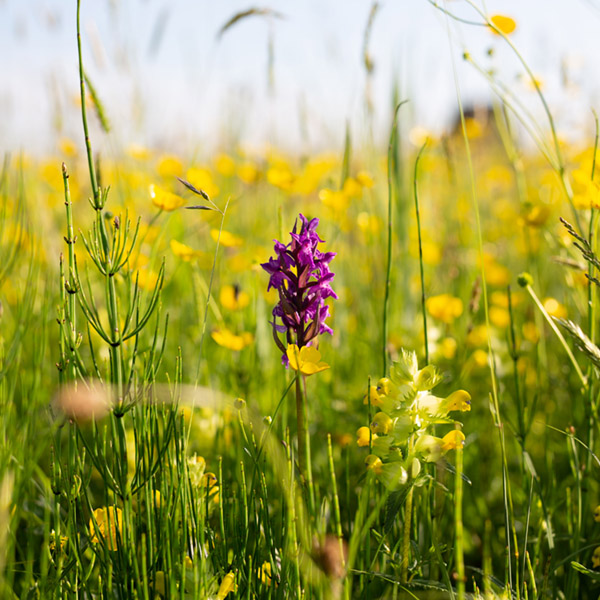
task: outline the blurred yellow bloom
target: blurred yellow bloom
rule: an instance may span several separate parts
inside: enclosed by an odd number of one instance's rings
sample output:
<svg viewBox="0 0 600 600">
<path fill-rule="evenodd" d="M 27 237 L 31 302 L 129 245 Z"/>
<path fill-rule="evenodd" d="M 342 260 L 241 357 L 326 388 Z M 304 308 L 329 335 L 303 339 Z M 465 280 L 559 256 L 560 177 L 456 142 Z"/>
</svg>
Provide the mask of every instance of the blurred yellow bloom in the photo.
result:
<svg viewBox="0 0 600 600">
<path fill-rule="evenodd" d="M 258 179 L 259 173 L 258 169 L 255 164 L 249 162 L 245 162 L 238 167 L 237 171 L 237 175 L 242 182 L 246 184 L 250 184 L 254 183 Z"/>
<path fill-rule="evenodd" d="M 158 273 L 150 269 L 146 268 L 140 268 L 137 272 L 134 279 L 137 278 L 137 283 L 140 288 L 146 290 L 153 290 L 158 282 Z"/>
<path fill-rule="evenodd" d="M 235 583 L 235 575 L 233 572 L 229 572 L 223 579 L 220 585 L 217 596 L 217 600 L 224 600 L 230 592 L 235 591 L 237 587 Z"/>
<path fill-rule="evenodd" d="M 309 346 L 303 346 L 300 350 L 296 344 L 289 344 L 286 352 L 290 367 L 294 370 L 299 371 L 305 375 L 311 375 L 329 369 L 329 365 L 321 361 L 321 354 L 316 348 Z"/>
<path fill-rule="evenodd" d="M 356 179 L 361 186 L 368 188 L 372 188 L 374 185 L 374 180 L 370 173 L 366 171 L 361 171 L 356 175 Z"/>
<path fill-rule="evenodd" d="M 226 309 L 233 311 L 240 310 L 248 306 L 250 300 L 249 296 L 245 291 L 241 291 L 237 285 L 225 285 L 221 288 L 219 297 L 221 305 Z"/>
<path fill-rule="evenodd" d="M 600 505 L 597 505 L 593 512 L 594 519 L 596 522 L 600 522 Z"/>
<path fill-rule="evenodd" d="M 450 360 L 456 355 L 457 347 L 457 343 L 455 339 L 451 337 L 444 337 L 439 344 L 439 352 L 445 359 Z"/>
<path fill-rule="evenodd" d="M 228 329 L 224 328 L 214 330 L 211 334 L 211 336 L 216 343 L 221 346 L 230 350 L 236 351 L 240 351 L 252 343 L 254 338 L 252 334 L 248 332 L 244 332 L 240 335 L 236 335 Z"/>
<path fill-rule="evenodd" d="M 210 198 L 214 198 L 219 195 L 220 190 L 213 180 L 212 175 L 209 169 L 202 167 L 192 167 L 186 171 L 186 179 L 195 187 L 205 192 Z"/>
<path fill-rule="evenodd" d="M 483 262 L 486 280 L 489 285 L 501 287 L 505 287 L 510 281 L 510 271 L 505 267 L 499 264 L 494 257 L 494 256 L 488 253 L 484 253 L 483 258 Z"/>
<path fill-rule="evenodd" d="M 64 137 L 59 140 L 59 146 L 60 152 L 64 155 L 68 157 L 72 157 L 76 156 L 77 152 L 77 146 L 74 141 L 69 138 Z"/>
<path fill-rule="evenodd" d="M 216 169 L 222 176 L 229 177 L 235 174 L 236 165 L 234 159 L 228 155 L 223 153 L 216 156 L 214 164 Z"/>
<path fill-rule="evenodd" d="M 325 188 L 320 190 L 318 196 L 321 201 L 324 204 L 335 211 L 340 211 L 344 210 L 348 207 L 350 200 L 349 196 L 342 191 L 329 189 L 330 188 Z"/>
<path fill-rule="evenodd" d="M 357 224 L 360 229 L 365 233 L 370 233 L 374 235 L 378 234 L 381 231 L 382 227 L 381 219 L 374 215 L 372 215 L 366 212 L 360 212 L 357 217 Z"/>
<path fill-rule="evenodd" d="M 510 316 L 509 311 L 503 308 L 496 306 L 489 306 L 489 318 L 492 324 L 501 329 L 507 328 L 510 323 Z"/>
<path fill-rule="evenodd" d="M 151 198 L 154 205 L 163 210 L 168 211 L 172 211 L 185 205 L 186 201 L 183 198 L 165 190 L 154 184 L 150 184 L 149 189 L 150 198 Z"/>
<path fill-rule="evenodd" d="M 453 449 L 457 449 L 463 446 L 465 441 L 465 437 L 462 431 L 456 429 L 451 431 L 442 438 L 442 450 L 447 451 Z"/>
<path fill-rule="evenodd" d="M 546 223 L 550 215 L 550 210 L 548 206 L 540 204 L 534 204 L 527 210 L 523 217 L 524 223 L 531 227 L 540 227 Z"/>
<path fill-rule="evenodd" d="M 289 191 L 294 181 L 294 177 L 288 165 L 279 165 L 277 166 L 273 166 L 267 170 L 267 181 L 272 185 L 285 191 Z"/>
<path fill-rule="evenodd" d="M 556 318 L 565 319 L 567 316 L 567 312 L 565 307 L 556 299 L 551 297 L 546 297 L 542 302 L 544 308 L 549 315 Z"/>
<path fill-rule="evenodd" d="M 508 35 L 513 32 L 516 28 L 516 22 L 510 17 L 502 15 L 495 15 L 490 18 L 491 23 L 500 31 L 504 34 Z M 499 35 L 497 31 L 490 27 L 490 28 L 495 35 Z"/>
<path fill-rule="evenodd" d="M 157 171 L 161 177 L 165 178 L 180 177 L 183 173 L 183 166 L 179 158 L 173 155 L 163 155 L 159 160 L 157 167 Z"/>
<path fill-rule="evenodd" d="M 593 568 L 597 568 L 600 567 L 600 546 L 596 548 L 592 556 L 592 564 Z"/>
<path fill-rule="evenodd" d="M 470 139 L 477 139 L 483 135 L 483 127 L 479 120 L 470 116 L 465 119 L 465 126 L 467 137 Z"/>
<path fill-rule="evenodd" d="M 220 244 L 226 247 L 237 247 L 243 245 L 243 239 L 225 230 L 221 230 L 220 235 Z M 219 237 L 219 229 L 211 229 L 210 234 L 212 239 L 216 242 Z"/>
<path fill-rule="evenodd" d="M 200 250 L 196 250 L 184 244 L 172 239 L 170 242 L 170 246 L 173 254 L 185 262 L 190 262 L 202 258 L 206 258 L 206 254 Z"/>
<path fill-rule="evenodd" d="M 442 294 L 437 296 L 433 296 L 427 299 L 426 304 L 427 310 L 433 318 L 439 319 L 445 323 L 450 324 L 463 313 L 463 304 L 461 299 L 452 296 L 448 294 Z"/>
<path fill-rule="evenodd" d="M 342 190 L 345 195 L 350 198 L 359 198 L 362 194 L 362 187 L 360 183 L 355 179 L 349 176 L 344 182 Z"/>
<path fill-rule="evenodd" d="M 482 369 L 488 366 L 488 353 L 481 349 L 478 349 L 473 352 L 472 357 L 473 362 L 477 367 Z"/>
<path fill-rule="evenodd" d="M 112 551 L 117 549 L 117 527 L 118 529 L 118 537 L 122 540 L 122 512 L 120 508 L 110 507 L 105 507 L 94 510 L 93 516 L 89 521 L 89 527 L 91 535 L 90 541 L 95 544 L 99 543 L 101 538 L 106 542 L 108 549 Z M 95 521 L 96 527 L 94 525 Z"/>
<path fill-rule="evenodd" d="M 522 327 L 522 331 L 524 338 L 532 343 L 536 344 L 539 340 L 540 336 L 539 332 L 535 323 L 530 321 L 524 323 Z"/>
</svg>

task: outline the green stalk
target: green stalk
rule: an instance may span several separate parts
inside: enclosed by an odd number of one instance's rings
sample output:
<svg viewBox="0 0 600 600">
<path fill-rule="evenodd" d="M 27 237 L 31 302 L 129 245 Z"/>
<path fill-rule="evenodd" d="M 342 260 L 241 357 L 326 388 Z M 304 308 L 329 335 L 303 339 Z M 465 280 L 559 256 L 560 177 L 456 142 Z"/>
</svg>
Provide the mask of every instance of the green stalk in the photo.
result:
<svg viewBox="0 0 600 600">
<path fill-rule="evenodd" d="M 459 600 L 465 600 L 465 585 L 464 548 L 463 520 L 462 513 L 463 491 L 463 482 L 462 478 L 463 468 L 463 449 L 460 445 L 456 450 L 456 467 L 455 488 L 454 509 L 455 531 L 455 565 L 457 577 L 457 590 Z"/>
<path fill-rule="evenodd" d="M 328 450 L 328 459 L 332 489 L 332 493 L 334 509 L 334 515 L 336 532 L 339 542 L 340 550 L 340 554 L 342 561 L 343 568 L 345 568 L 345 562 L 343 540 L 342 525 L 341 521 L 339 501 L 335 471 L 331 438 L 331 434 L 327 434 Z"/>
<path fill-rule="evenodd" d="M 393 162 L 393 151 L 395 144 L 398 112 L 399 108 L 407 101 L 403 101 L 395 107 L 392 125 L 389 140 L 387 160 L 388 209 L 387 220 L 387 261 L 386 278 L 384 292 L 383 321 L 382 358 L 384 376 L 387 372 L 388 354 L 387 350 L 389 298 L 391 282 L 392 256 L 393 208 L 393 186 L 392 182 Z"/>
<path fill-rule="evenodd" d="M 414 488 L 412 485 L 406 497 L 403 530 L 401 568 L 400 583 L 407 583 L 408 579 L 408 567 L 410 552 L 410 537 L 411 530 L 413 495 Z"/>
<path fill-rule="evenodd" d="M 415 163 L 413 182 L 415 206 L 415 210 L 417 223 L 419 258 L 420 271 L 421 291 L 421 300 L 423 320 L 424 341 L 425 353 L 425 364 L 429 365 L 429 358 L 428 339 L 427 326 L 426 303 L 424 276 L 422 245 L 421 230 L 417 180 L 418 176 L 418 167 L 421 156 L 427 145 L 427 141 L 425 141 L 418 153 Z"/>
<path fill-rule="evenodd" d="M 525 287 L 527 291 L 542 314 L 558 338 L 574 368 L 581 382 L 584 389 L 588 387 L 588 380 L 582 372 L 572 352 L 565 339 L 550 316 L 547 312 L 529 283 Z"/>
<path fill-rule="evenodd" d="M 94 206 L 97 210 L 101 210 L 100 199 L 100 190 L 97 181 L 88 127 L 85 97 L 85 81 L 82 58 L 81 32 L 80 27 L 80 12 L 81 0 L 77 0 L 77 13 L 76 17 L 77 25 L 77 41 L 79 69 L 81 108 L 86 149 L 90 179 L 94 201 Z"/>
</svg>

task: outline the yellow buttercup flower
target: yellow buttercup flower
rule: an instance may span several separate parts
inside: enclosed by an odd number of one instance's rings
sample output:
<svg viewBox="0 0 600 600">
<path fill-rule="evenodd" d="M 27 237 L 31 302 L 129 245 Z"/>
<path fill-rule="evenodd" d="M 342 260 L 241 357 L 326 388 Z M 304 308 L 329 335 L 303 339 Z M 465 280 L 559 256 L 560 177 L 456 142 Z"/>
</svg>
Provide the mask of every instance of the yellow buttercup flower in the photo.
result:
<svg viewBox="0 0 600 600">
<path fill-rule="evenodd" d="M 600 505 L 598 505 L 594 510 L 593 514 L 595 522 L 600 522 Z"/>
<path fill-rule="evenodd" d="M 225 230 L 221 230 L 219 238 L 219 229 L 211 229 L 210 235 L 214 241 L 220 240 L 220 244 L 226 247 L 237 247 L 243 245 L 243 239 Z"/>
<path fill-rule="evenodd" d="M 249 305 L 250 300 L 249 295 L 245 292 L 240 290 L 238 285 L 226 285 L 221 288 L 219 297 L 221 305 L 226 309 L 233 311 L 242 309 Z"/>
<path fill-rule="evenodd" d="M 93 515 L 89 522 L 89 526 L 91 534 L 90 541 L 95 544 L 99 543 L 101 538 L 105 541 L 109 550 L 113 551 L 117 549 L 117 539 L 122 539 L 122 526 L 123 522 L 121 509 L 112 506 L 107 508 L 105 507 L 94 510 Z M 118 538 L 117 535 L 117 528 L 118 530 Z"/>
<path fill-rule="evenodd" d="M 461 299 L 452 296 L 448 294 L 442 294 L 437 296 L 433 296 L 427 299 L 426 303 L 426 307 L 431 316 L 442 321 L 443 322 L 449 324 L 462 314 L 463 310 L 463 304 Z"/>
<path fill-rule="evenodd" d="M 557 300 L 553 298 L 549 297 L 544 299 L 542 303 L 547 313 L 552 317 L 565 319 L 567 315 L 566 308 Z"/>
<path fill-rule="evenodd" d="M 510 17 L 502 15 L 495 15 L 490 18 L 491 23 L 502 33 L 505 35 L 508 35 L 513 32 L 516 28 L 516 24 L 515 20 Z M 496 29 L 490 28 L 495 35 L 499 35 Z"/>
<path fill-rule="evenodd" d="M 252 343 L 254 338 L 252 334 L 248 332 L 244 332 L 240 335 L 236 335 L 231 331 L 225 328 L 217 329 L 211 333 L 211 336 L 217 344 L 225 348 L 235 351 L 240 351 Z"/>
<path fill-rule="evenodd" d="M 293 344 L 289 344 L 286 352 L 290 367 L 295 371 L 299 371 L 305 375 L 311 375 L 330 368 L 329 365 L 321 361 L 321 354 L 315 347 L 305 346 L 299 349 L 297 345 Z"/>
<path fill-rule="evenodd" d="M 149 194 L 154 205 L 163 210 L 168 211 L 172 211 L 185 205 L 186 202 L 183 198 L 165 190 L 154 184 L 150 184 L 149 189 Z"/>
</svg>

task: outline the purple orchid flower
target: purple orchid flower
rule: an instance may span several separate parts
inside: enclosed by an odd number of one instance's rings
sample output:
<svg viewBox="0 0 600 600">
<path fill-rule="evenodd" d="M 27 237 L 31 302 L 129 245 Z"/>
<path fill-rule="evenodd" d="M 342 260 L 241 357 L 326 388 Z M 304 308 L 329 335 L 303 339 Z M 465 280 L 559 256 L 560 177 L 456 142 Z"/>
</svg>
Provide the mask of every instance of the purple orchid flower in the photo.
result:
<svg viewBox="0 0 600 600">
<path fill-rule="evenodd" d="M 273 310 L 273 334 L 275 341 L 283 354 L 282 360 L 287 366 L 286 346 L 279 337 L 279 333 L 285 333 L 287 344 L 295 344 L 300 348 L 310 344 L 319 334 L 326 333 L 333 334 L 332 329 L 324 323 L 329 314 L 329 306 L 325 305 L 326 298 L 338 298 L 330 284 L 335 275 L 328 266 L 337 253 L 318 251 L 318 244 L 324 241 L 315 233 L 320 219 L 315 218 L 310 220 L 300 213 L 301 229 L 297 232 L 297 221 L 291 234 L 291 242 L 286 245 L 276 239 L 274 248 L 276 255 L 261 265 L 270 276 L 268 289 L 275 288 L 279 294 L 279 301 Z"/>
</svg>

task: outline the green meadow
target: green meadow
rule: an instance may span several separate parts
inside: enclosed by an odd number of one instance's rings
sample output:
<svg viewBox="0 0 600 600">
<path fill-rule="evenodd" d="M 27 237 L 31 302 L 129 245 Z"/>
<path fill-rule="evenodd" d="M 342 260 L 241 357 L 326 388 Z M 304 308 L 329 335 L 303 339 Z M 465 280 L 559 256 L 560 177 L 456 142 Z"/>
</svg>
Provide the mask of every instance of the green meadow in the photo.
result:
<svg viewBox="0 0 600 600">
<path fill-rule="evenodd" d="M 223 144 L 208 156 L 124 143 L 119 151 L 99 153 L 95 148 L 113 135 L 101 95 L 88 76 L 78 4 L 72 51 L 78 63 L 80 138 L 57 136 L 55 152 L 42 156 L 18 148 L 3 157 L 0 184 L 0 597 L 8 599 L 435 599 L 583 599 L 600 597 L 599 369 L 598 146 L 598 118 L 590 109 L 590 135 L 575 142 L 560 134 L 545 88 L 513 41 L 513 30 L 529 26 L 485 11 L 469 0 L 470 18 L 463 29 L 485 28 L 491 48 L 501 47 L 515 59 L 528 90 L 508 84 L 470 53 L 463 56 L 495 92 L 488 106 L 465 104 L 457 81 L 456 124 L 448 132 L 427 132 L 407 121 L 405 98 L 390 100 L 384 143 L 339 131 L 339 147 L 311 153 Z M 222 31 L 267 13 L 252 9 L 233 15 Z M 455 2 L 430 6 L 453 27 Z M 364 69 L 371 73 L 367 44 L 375 7 L 365 33 Z"/>
</svg>

